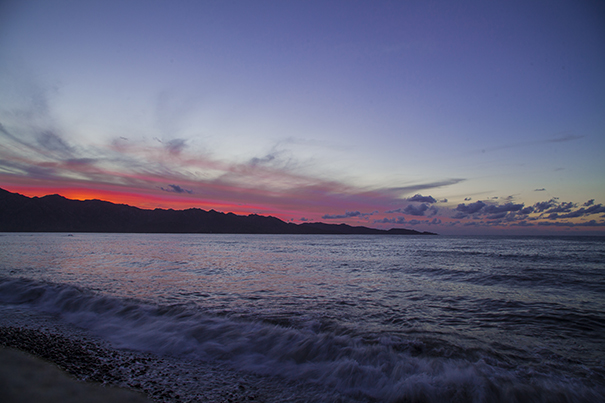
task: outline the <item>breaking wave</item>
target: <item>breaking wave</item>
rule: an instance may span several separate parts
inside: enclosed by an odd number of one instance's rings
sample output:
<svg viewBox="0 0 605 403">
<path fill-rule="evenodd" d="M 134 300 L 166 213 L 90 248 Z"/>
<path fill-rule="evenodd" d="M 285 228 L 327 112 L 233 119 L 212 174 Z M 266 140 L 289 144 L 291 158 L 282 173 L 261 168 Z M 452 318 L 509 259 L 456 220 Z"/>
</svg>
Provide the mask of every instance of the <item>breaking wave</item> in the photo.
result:
<svg viewBox="0 0 605 403">
<path fill-rule="evenodd" d="M 165 306 L 134 300 L 115 298 L 74 286 L 22 279 L 0 279 L 0 304 L 21 306 L 56 315 L 67 322 L 87 330 L 109 341 L 116 348 L 148 352 L 191 360 L 216 361 L 259 374 L 282 377 L 290 381 L 307 382 L 338 390 L 345 395 L 396 402 L 444 401 L 475 402 L 489 401 L 520 402 L 554 401 L 561 402 L 605 401 L 604 386 L 568 377 L 514 368 L 486 355 L 471 353 L 450 357 L 418 352 L 418 340 L 395 340 L 386 336 L 370 342 L 359 337 L 318 330 L 275 325 L 261 320 L 244 320 L 224 315 L 211 315 L 195 304 Z"/>
</svg>

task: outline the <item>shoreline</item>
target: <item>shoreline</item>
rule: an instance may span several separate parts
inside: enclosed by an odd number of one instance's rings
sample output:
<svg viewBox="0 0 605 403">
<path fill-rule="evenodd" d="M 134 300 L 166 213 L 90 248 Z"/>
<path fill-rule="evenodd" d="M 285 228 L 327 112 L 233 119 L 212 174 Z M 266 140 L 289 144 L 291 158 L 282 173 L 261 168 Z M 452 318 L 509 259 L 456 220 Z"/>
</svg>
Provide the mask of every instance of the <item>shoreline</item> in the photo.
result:
<svg viewBox="0 0 605 403">
<path fill-rule="evenodd" d="M 153 403 L 150 399 L 141 392 L 126 388 L 102 384 L 98 382 L 81 381 L 57 365 L 41 358 L 18 349 L 0 346 L 0 400 L 7 403 L 31 402 L 44 403 L 58 402 L 69 403 L 78 403 L 82 402 L 93 403 L 115 402 L 120 403 Z"/>
<path fill-rule="evenodd" d="M 67 386 L 73 383 L 80 384 L 82 390 L 88 389 L 91 393 L 96 390 L 115 389 L 131 392 L 136 396 L 141 396 L 143 400 L 116 400 L 120 402 L 172 402 L 176 403 L 187 402 L 232 402 L 257 401 L 251 391 L 240 384 L 223 382 L 223 390 L 207 390 L 195 386 L 197 394 L 185 393 L 185 397 L 175 391 L 187 386 L 191 389 L 191 381 L 186 385 L 171 384 L 158 382 L 157 369 L 165 366 L 165 360 L 150 354 L 137 354 L 133 352 L 111 350 L 100 345 L 93 341 L 69 338 L 57 333 L 49 332 L 44 329 L 33 329 L 25 327 L 0 326 L 0 347 L 24 356 L 32 362 L 31 368 L 49 366 L 68 378 Z M 36 395 L 42 395 L 51 390 L 41 386 Z M 207 371 L 206 377 L 219 378 L 213 371 Z M 0 362 L 3 375 L 9 373 L 4 363 Z M 200 381 L 200 385 L 208 384 L 207 379 L 194 378 Z M 216 379 L 211 379 L 210 384 L 217 384 Z M 44 374 L 43 370 L 34 373 Z"/>
<path fill-rule="evenodd" d="M 112 355 L 110 351 L 99 346 L 95 342 L 75 340 L 53 333 L 47 333 L 41 330 L 12 326 L 0 326 L 0 366 L 1 382 L 7 382 L 10 393 L 8 401 L 70 401 L 75 395 L 80 399 L 86 395 L 86 401 L 97 401 L 97 396 L 105 397 L 105 401 L 132 402 L 151 402 L 146 390 L 136 385 L 127 385 L 122 378 L 116 375 L 111 360 Z M 30 396 L 23 400 L 20 395 Z M 55 386 L 54 382 L 61 386 Z"/>
<path fill-rule="evenodd" d="M 88 335 L 69 337 L 47 328 L 23 326 L 4 322 L 0 327 L 0 401 L 9 403 L 84 402 L 150 403 L 251 402 L 275 403 L 280 402 L 301 403 L 311 401 L 340 401 L 336 391 L 319 390 L 301 383 L 263 377 L 230 369 L 218 363 L 190 362 L 148 353 L 114 349 Z M 4 358 L 4 353 L 28 369 L 30 374 L 25 382 Z M 47 384 L 36 384 L 31 382 L 32 376 L 42 379 L 56 377 L 64 387 L 51 387 Z M 6 399 L 3 393 L 5 383 L 16 387 Z M 25 389 L 30 397 L 23 399 L 17 397 Z M 365 399 L 350 398 L 350 402 L 365 402 Z M 79 396 L 74 400 L 69 400 L 70 395 Z M 97 400 L 96 395 L 107 397 Z"/>
</svg>

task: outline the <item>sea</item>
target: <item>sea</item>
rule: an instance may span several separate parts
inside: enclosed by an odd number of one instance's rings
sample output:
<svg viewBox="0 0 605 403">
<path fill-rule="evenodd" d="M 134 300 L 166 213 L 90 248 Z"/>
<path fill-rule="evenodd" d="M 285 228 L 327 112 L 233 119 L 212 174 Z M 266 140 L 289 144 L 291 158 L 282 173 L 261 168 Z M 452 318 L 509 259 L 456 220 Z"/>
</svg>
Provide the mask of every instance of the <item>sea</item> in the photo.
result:
<svg viewBox="0 0 605 403">
<path fill-rule="evenodd" d="M 46 332 L 67 340 L 97 344 L 108 352 L 107 371 L 115 371 L 114 383 L 140 389 L 158 401 L 379 402 L 605 402 L 605 237 L 558 237 L 326 235 L 4 233 L 0 235 L 0 326 Z"/>
</svg>

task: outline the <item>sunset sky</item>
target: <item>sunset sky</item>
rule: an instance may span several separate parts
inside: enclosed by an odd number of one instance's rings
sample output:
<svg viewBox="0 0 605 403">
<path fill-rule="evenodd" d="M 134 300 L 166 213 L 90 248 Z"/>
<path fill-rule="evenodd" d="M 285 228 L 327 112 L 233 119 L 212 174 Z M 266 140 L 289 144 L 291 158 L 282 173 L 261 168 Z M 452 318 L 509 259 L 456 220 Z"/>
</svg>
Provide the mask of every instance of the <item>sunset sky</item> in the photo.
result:
<svg viewBox="0 0 605 403">
<path fill-rule="evenodd" d="M 101 1 L 0 1 L 0 188 L 30 196 L 58 193 L 69 198 L 106 200 L 146 208 L 201 208 L 241 214 L 257 213 L 295 222 L 317 221 L 383 228 L 406 228 L 448 234 L 605 234 L 605 3 L 599 1 Z"/>
</svg>

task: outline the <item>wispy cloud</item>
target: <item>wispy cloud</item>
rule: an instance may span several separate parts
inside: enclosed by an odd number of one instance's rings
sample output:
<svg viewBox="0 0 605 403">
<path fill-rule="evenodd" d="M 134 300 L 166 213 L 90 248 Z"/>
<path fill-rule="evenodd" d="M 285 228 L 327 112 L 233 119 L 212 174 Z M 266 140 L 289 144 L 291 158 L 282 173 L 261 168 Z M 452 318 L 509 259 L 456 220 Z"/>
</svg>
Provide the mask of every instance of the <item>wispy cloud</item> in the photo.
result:
<svg viewBox="0 0 605 403">
<path fill-rule="evenodd" d="M 36 139 L 41 148 L 40 151 L 44 150 L 48 152 L 56 153 L 62 157 L 68 157 L 73 155 L 73 148 L 71 147 L 58 135 L 49 130 L 46 130 L 39 134 Z"/>
<path fill-rule="evenodd" d="M 581 135 L 576 135 L 569 133 L 563 133 L 554 138 L 532 141 L 522 142 L 507 144 L 491 147 L 482 148 L 475 152 L 480 153 L 492 152 L 501 150 L 506 149 L 523 148 L 531 146 L 537 146 L 546 144 L 551 143 L 560 143 L 579 140 L 585 137 Z"/>
<path fill-rule="evenodd" d="M 168 188 L 160 187 L 160 189 L 166 192 L 181 193 L 183 193 L 192 194 L 193 192 L 194 191 L 185 189 L 178 185 L 173 184 L 169 184 L 171 185 L 168 185 Z"/>
<path fill-rule="evenodd" d="M 446 180 L 424 183 L 411 184 L 411 185 L 395 187 L 388 188 L 388 191 L 399 194 L 403 194 L 416 193 L 425 190 L 445 187 L 457 184 L 466 180 L 462 178 L 452 178 Z"/>
<path fill-rule="evenodd" d="M 429 193 L 462 183 L 465 178 L 451 178 L 411 181 L 408 175 L 394 186 L 373 187 L 356 185 L 355 178 L 340 179 L 308 169 L 284 145 L 300 141 L 295 139 L 285 140 L 254 155 L 235 159 L 217 155 L 183 135 L 173 138 L 166 134 L 163 138 L 116 134 L 114 138 L 96 142 L 80 143 L 50 120 L 47 100 L 44 93 L 39 93 L 18 111 L 0 114 L 0 180 L 15 183 L 43 183 L 49 186 L 68 186 L 144 193 L 168 200 L 186 200 L 192 206 L 221 206 L 225 209 L 297 217 L 303 222 L 313 217 L 351 223 L 376 218 L 372 222 L 377 225 L 500 227 L 506 226 L 529 227 L 556 225 L 562 227 L 585 226 L 601 227 L 605 207 L 591 199 L 583 203 L 563 202 L 554 197 L 527 206 L 512 197 L 492 197 L 472 202 L 469 196 L 462 203 L 451 205 L 441 195 L 438 200 Z M 550 139 L 499 146 L 487 150 L 553 143 L 561 143 L 579 140 L 582 136 L 564 134 Z M 178 123 L 169 116 L 163 116 L 165 128 L 177 129 Z M 535 188 L 534 192 L 546 192 L 545 188 Z M 33 123 L 23 118 L 28 115 Z M 601 215 L 600 221 L 593 218 Z"/>
<path fill-rule="evenodd" d="M 383 210 L 402 201 L 401 196 L 417 193 L 409 199 L 414 202 L 435 203 L 433 196 L 423 196 L 416 191 L 448 186 L 458 183 L 463 179 L 457 179 L 411 184 L 406 186 L 382 188 L 358 187 L 347 182 L 306 173 L 288 152 L 274 148 L 266 153 L 243 162 L 234 162 L 192 149 L 187 139 L 161 140 L 147 141 L 117 137 L 104 144 L 72 144 L 55 131 L 17 128 L 15 135 L 3 124 L 0 133 L 3 138 L 4 150 L 0 151 L 0 175 L 8 175 L 16 180 L 43 179 L 49 183 L 83 187 L 116 186 L 133 191 L 153 192 L 154 189 L 169 194 L 193 195 L 191 202 L 198 200 L 205 205 L 222 204 L 255 206 L 254 211 L 275 213 L 281 211 L 313 211 L 316 215 L 322 210 L 326 219 L 364 219 L 373 214 L 360 212 Z M 346 214 L 336 212 L 344 206 L 351 206 Z"/>
<path fill-rule="evenodd" d="M 186 147 L 186 140 L 182 139 L 175 139 L 168 141 L 165 145 L 166 148 L 171 155 L 179 155 Z"/>
</svg>

